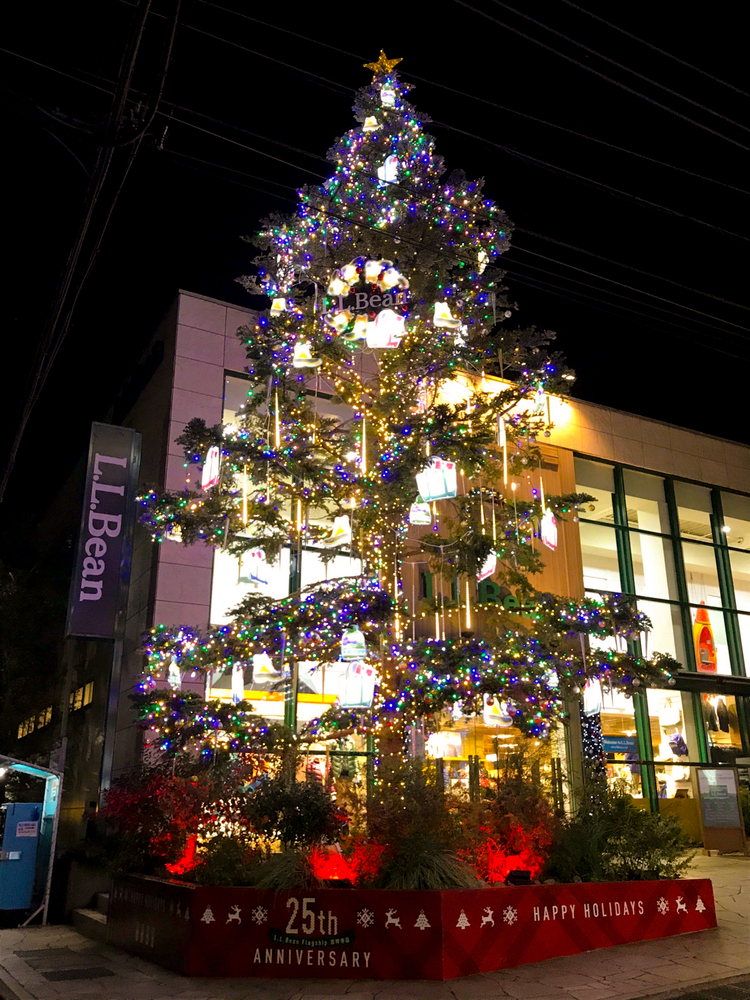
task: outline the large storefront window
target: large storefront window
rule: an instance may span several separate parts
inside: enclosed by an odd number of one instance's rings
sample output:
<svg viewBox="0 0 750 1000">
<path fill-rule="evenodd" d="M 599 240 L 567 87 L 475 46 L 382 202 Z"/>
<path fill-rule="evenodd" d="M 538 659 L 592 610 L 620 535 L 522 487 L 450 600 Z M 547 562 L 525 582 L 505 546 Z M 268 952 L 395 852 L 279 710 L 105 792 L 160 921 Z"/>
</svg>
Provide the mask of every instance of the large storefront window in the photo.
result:
<svg viewBox="0 0 750 1000">
<path fill-rule="evenodd" d="M 750 497 L 582 459 L 576 461 L 576 489 L 595 495 L 596 501 L 580 513 L 580 534 L 585 590 L 591 596 L 619 591 L 634 592 L 639 609 L 650 617 L 653 630 L 641 641 L 642 653 L 664 652 L 673 655 L 684 670 L 696 669 L 703 678 L 698 687 L 647 690 L 643 713 L 620 695 L 604 695 L 600 715 L 610 781 L 619 781 L 636 799 L 646 794 L 653 806 L 678 817 L 686 832 L 697 841 L 701 837 L 690 769 L 698 762 L 731 763 L 739 756 L 750 754 L 750 745 L 742 746 L 748 730 L 746 699 L 723 692 L 719 678 L 745 674 L 750 655 Z"/>
</svg>

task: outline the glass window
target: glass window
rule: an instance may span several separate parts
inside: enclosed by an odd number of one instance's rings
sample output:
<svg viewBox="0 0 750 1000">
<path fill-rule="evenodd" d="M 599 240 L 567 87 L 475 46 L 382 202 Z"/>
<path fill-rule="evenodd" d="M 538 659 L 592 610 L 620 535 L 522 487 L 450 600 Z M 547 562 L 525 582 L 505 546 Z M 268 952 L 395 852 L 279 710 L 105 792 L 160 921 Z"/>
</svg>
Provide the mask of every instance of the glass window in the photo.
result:
<svg viewBox="0 0 750 1000">
<path fill-rule="evenodd" d="M 729 546 L 750 550 L 750 497 L 722 492 L 722 505 L 724 517 L 724 526 L 727 537 L 727 542 Z"/>
<path fill-rule="evenodd" d="M 734 696 L 715 695 L 710 693 L 702 695 L 702 708 L 708 734 L 712 762 L 717 763 L 733 761 L 737 751 L 742 749 L 742 744 L 738 721 L 737 706 Z"/>
<path fill-rule="evenodd" d="M 714 547 L 706 545 L 702 545 L 690 542 L 683 542 L 682 547 L 689 601 L 698 604 L 702 602 L 709 606 L 721 607 L 722 603 Z"/>
<path fill-rule="evenodd" d="M 682 621 L 678 605 L 651 601 L 638 600 L 638 609 L 650 618 L 652 625 L 652 630 L 641 641 L 643 656 L 651 656 L 655 652 L 670 654 L 686 669 L 685 664 L 686 660 L 682 628 Z"/>
<path fill-rule="evenodd" d="M 664 486 L 662 478 L 642 473 L 624 470 L 624 480 L 628 525 L 644 530 L 663 533 L 670 533 L 668 510 L 664 494 Z"/>
<path fill-rule="evenodd" d="M 711 514 L 712 510 L 711 495 L 709 489 L 689 483 L 675 482 L 675 492 L 680 532 L 683 537 L 707 541 L 713 541 L 711 526 Z"/>
<path fill-rule="evenodd" d="M 671 540 L 630 531 L 630 543 L 636 594 L 668 600 L 674 600 L 678 598 Z"/>
<path fill-rule="evenodd" d="M 743 652 L 744 653 L 745 669 L 746 675 L 748 670 L 748 664 L 750 664 L 750 615 L 744 614 L 738 614 L 737 617 Z"/>
<path fill-rule="evenodd" d="M 587 686 L 584 696 L 584 713 L 586 713 L 586 698 L 591 709 L 597 707 L 592 702 L 593 693 L 601 705 L 600 721 L 607 764 L 607 779 L 610 784 L 616 783 L 624 787 L 629 794 L 638 798 L 642 797 L 641 768 L 636 762 L 639 758 L 633 702 L 619 691 L 604 691 L 599 682 Z"/>
<path fill-rule="evenodd" d="M 254 383 L 249 380 L 238 375 L 226 375 L 225 380 L 223 415 L 223 424 L 234 424 L 237 411 L 246 403 L 249 396 L 253 393 Z"/>
<path fill-rule="evenodd" d="M 729 549 L 729 556 L 734 589 L 735 602 L 738 610 L 750 612 L 750 553 L 736 551 Z"/>
<path fill-rule="evenodd" d="M 586 517 L 592 517 L 598 520 L 607 520 L 612 524 L 612 495 L 615 489 L 614 485 L 613 468 L 607 464 L 575 458 L 576 491 L 592 495 L 597 498 L 592 504 L 593 510 L 585 510 L 581 513 Z"/>
<path fill-rule="evenodd" d="M 583 565 L 584 583 L 585 589 L 597 592 L 620 592 L 621 588 L 615 533 L 615 529 L 607 525 L 579 522 Z"/>
</svg>

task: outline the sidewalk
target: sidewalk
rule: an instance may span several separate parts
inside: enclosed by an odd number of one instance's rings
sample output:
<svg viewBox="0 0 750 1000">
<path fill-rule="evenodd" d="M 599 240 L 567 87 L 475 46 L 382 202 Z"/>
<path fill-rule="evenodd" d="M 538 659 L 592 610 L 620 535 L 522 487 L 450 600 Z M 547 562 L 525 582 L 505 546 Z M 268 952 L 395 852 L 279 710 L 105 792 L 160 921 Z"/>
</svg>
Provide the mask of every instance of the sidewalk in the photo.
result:
<svg viewBox="0 0 750 1000">
<path fill-rule="evenodd" d="M 349 1000 L 490 1000 L 505 998 L 552 1000 L 630 1000 L 662 994 L 666 997 L 706 982 L 714 988 L 698 996 L 738 997 L 746 994 L 720 982 L 750 975 L 750 858 L 697 856 L 691 869 L 696 877 L 712 878 L 720 927 L 715 930 L 596 951 L 504 971 L 473 976 L 448 982 L 261 979 L 187 979 L 107 946 L 96 945 L 67 926 L 0 931 L 0 996 L 5 1000 L 75 1000 L 86 998 L 101 1000 L 304 1000 L 343 995 Z"/>
</svg>

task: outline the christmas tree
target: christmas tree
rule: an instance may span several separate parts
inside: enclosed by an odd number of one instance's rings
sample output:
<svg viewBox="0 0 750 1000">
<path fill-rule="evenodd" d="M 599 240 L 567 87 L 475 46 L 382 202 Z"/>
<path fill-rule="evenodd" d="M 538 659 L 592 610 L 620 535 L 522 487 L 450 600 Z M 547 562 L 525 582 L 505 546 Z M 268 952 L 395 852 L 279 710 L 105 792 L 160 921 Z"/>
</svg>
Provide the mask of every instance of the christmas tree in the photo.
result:
<svg viewBox="0 0 750 1000">
<path fill-rule="evenodd" d="M 163 746 L 211 745 L 212 733 L 221 728 L 227 749 L 262 743 L 268 732 L 237 692 L 234 708 L 204 705 L 199 697 L 159 687 L 170 663 L 181 671 L 242 672 L 263 668 L 291 678 L 295 662 L 344 660 L 375 682 L 356 708 L 343 704 L 318 720 L 311 730 L 321 737 L 371 731 L 398 754 L 405 723 L 458 705 L 467 715 L 481 713 L 490 702 L 528 734 L 543 737 L 587 681 L 595 677 L 630 693 L 642 683 L 664 681 L 675 664 L 667 657 L 641 658 L 637 640 L 650 624 L 625 598 L 574 601 L 537 593 L 528 579 L 543 566 L 535 536 L 592 498 L 583 495 L 545 496 L 541 479 L 523 500 L 515 479 L 540 466 L 539 441 L 550 432 L 546 394 L 566 394 L 574 376 L 552 347 L 553 333 L 512 327 L 500 263 L 513 229 L 502 210 L 459 170 L 448 174 L 395 66 L 382 52 L 354 105 L 356 125 L 328 151 L 333 173 L 325 184 L 301 188 L 295 215 L 269 218 L 254 241 L 259 250 L 247 289 L 268 297 L 270 305 L 238 333 L 246 348 L 251 380 L 246 402 L 232 425 L 211 427 L 193 419 L 181 438 L 188 465 L 203 472 L 200 486 L 174 495 L 151 491 L 141 498 L 142 521 L 156 538 L 211 544 L 244 559 L 273 560 L 289 546 L 294 586 L 283 600 L 250 594 L 234 612 L 232 623 L 203 632 L 183 627 L 154 629 L 147 641 L 150 673 L 142 685 L 141 710 L 144 723 L 157 727 Z M 344 552 L 352 558 L 355 574 L 302 587 L 300 565 L 310 551 L 322 570 Z M 440 589 L 426 609 L 403 586 L 418 557 L 428 562 Z M 524 615 L 483 610 L 476 584 L 486 578 L 515 595 Z M 588 637 L 621 639 L 622 650 L 591 649 Z M 446 601 L 459 610 L 454 625 L 446 626 Z M 473 632 L 477 614 L 484 614 L 481 638 Z"/>
</svg>

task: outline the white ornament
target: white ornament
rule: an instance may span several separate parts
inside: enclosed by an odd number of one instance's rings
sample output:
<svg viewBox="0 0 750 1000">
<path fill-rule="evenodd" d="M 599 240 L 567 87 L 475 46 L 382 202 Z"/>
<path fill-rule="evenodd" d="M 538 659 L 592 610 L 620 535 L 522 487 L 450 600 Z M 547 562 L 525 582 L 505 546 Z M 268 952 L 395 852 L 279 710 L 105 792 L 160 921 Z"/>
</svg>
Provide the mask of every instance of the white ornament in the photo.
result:
<svg viewBox="0 0 750 1000">
<path fill-rule="evenodd" d="M 383 184 L 396 183 L 398 180 L 398 171 L 399 165 L 398 160 L 395 154 L 392 154 L 387 157 L 382 166 L 377 168 L 377 173 L 379 181 Z"/>
<path fill-rule="evenodd" d="M 345 281 L 340 271 L 336 271 L 332 277 L 327 290 L 328 294 L 332 296 L 339 296 L 348 294 L 350 288 L 349 284 L 346 280 Z"/>
<path fill-rule="evenodd" d="M 355 317 L 353 325 L 351 330 L 342 333 L 343 338 L 349 342 L 353 342 L 359 340 L 366 340 L 369 326 L 368 317 L 364 314 L 360 314 Z"/>
<path fill-rule="evenodd" d="M 484 249 L 480 249 L 478 255 L 478 273 L 481 275 L 486 268 L 488 260 L 488 255 Z"/>
<path fill-rule="evenodd" d="M 367 347 L 372 348 L 397 348 L 405 332 L 405 316 L 397 315 L 393 310 L 383 309 L 376 317 L 374 322 L 368 323 L 367 332 Z"/>
<path fill-rule="evenodd" d="M 460 929 L 465 929 L 471 925 L 466 915 L 464 910 L 462 909 L 458 918 L 457 922 L 456 927 Z"/>
<path fill-rule="evenodd" d="M 215 445 L 208 450 L 202 473 L 201 484 L 202 489 L 207 489 L 217 485 L 219 481 L 220 457 L 220 451 L 219 447 Z"/>
<path fill-rule="evenodd" d="M 507 702 L 502 702 L 494 696 L 489 704 L 485 702 L 483 714 L 483 722 L 487 726 L 507 728 L 513 726 L 513 717 L 510 715 Z"/>
<path fill-rule="evenodd" d="M 172 656 L 170 664 L 167 681 L 168 685 L 172 690 L 177 691 L 181 690 L 181 673 L 176 658 Z"/>
<path fill-rule="evenodd" d="M 243 567 L 248 570 L 247 576 L 251 582 L 263 585 L 268 585 L 268 564 L 266 563 L 264 550 L 260 548 L 254 548 L 243 554 Z"/>
<path fill-rule="evenodd" d="M 253 679 L 256 680 L 271 677 L 280 677 L 280 672 L 274 664 L 270 656 L 267 652 L 252 655 Z"/>
<path fill-rule="evenodd" d="M 510 925 L 514 924 L 518 918 L 518 914 L 517 909 L 511 906 L 507 906 L 503 911 L 503 921 Z"/>
<path fill-rule="evenodd" d="M 382 261 L 371 259 L 365 262 L 364 267 L 364 277 L 366 281 L 373 284 L 377 282 L 383 267 Z"/>
<path fill-rule="evenodd" d="M 425 930 L 431 927 L 431 926 L 425 914 L 423 908 L 419 914 L 415 922 L 414 926 L 421 930 Z"/>
<path fill-rule="evenodd" d="M 417 503 L 411 504 L 409 515 L 409 523 L 419 525 L 430 525 L 432 522 L 432 515 L 430 505 L 426 503 Z"/>
<path fill-rule="evenodd" d="M 233 703 L 237 703 L 244 700 L 245 693 L 244 688 L 244 665 L 241 663 L 235 663 L 232 668 L 231 689 L 231 698 Z"/>
<path fill-rule="evenodd" d="M 341 268 L 340 272 L 343 279 L 350 284 L 357 280 L 359 273 L 358 267 L 355 263 L 351 262 Z"/>
<path fill-rule="evenodd" d="M 415 477 L 422 501 L 427 502 L 456 497 L 457 493 L 457 472 L 455 463 L 440 458 L 431 458 L 427 467 Z"/>
<path fill-rule="evenodd" d="M 657 902 L 656 906 L 658 910 L 662 915 L 666 915 L 669 910 L 669 904 L 667 900 L 662 896 Z"/>
<path fill-rule="evenodd" d="M 394 89 L 390 86 L 385 85 L 381 89 L 381 105 L 384 107 L 395 107 L 396 94 Z"/>
<path fill-rule="evenodd" d="M 401 925 L 400 918 L 397 914 L 397 910 L 391 909 L 385 913 L 386 919 L 385 926 L 386 930 L 389 926 L 393 926 L 399 929 L 403 929 Z"/>
<path fill-rule="evenodd" d="M 267 909 L 259 905 L 251 911 L 252 920 L 258 925 L 263 923 L 267 920 L 268 914 Z"/>
<path fill-rule="evenodd" d="M 241 924 L 242 922 L 240 914 L 241 913 L 241 909 L 239 905 L 233 905 L 227 917 L 226 923 L 235 922 Z"/>
<path fill-rule="evenodd" d="M 373 925 L 375 921 L 375 915 L 373 911 L 365 907 L 357 913 L 357 923 L 362 927 L 366 929 Z"/>
<path fill-rule="evenodd" d="M 557 520 L 551 509 L 547 508 L 544 512 L 541 522 L 540 529 L 540 534 L 543 544 L 552 551 L 556 550 L 558 542 L 558 535 Z"/>
<path fill-rule="evenodd" d="M 346 515 L 340 515 L 334 519 L 331 530 L 331 534 L 321 541 L 323 545 L 332 546 L 343 544 L 351 541 L 351 525 L 350 518 Z"/>
<path fill-rule="evenodd" d="M 364 132 L 372 132 L 381 128 L 381 126 L 377 120 L 374 116 L 368 116 L 365 120 L 363 127 Z"/>
<path fill-rule="evenodd" d="M 477 580 L 480 582 L 490 577 L 495 573 L 497 565 L 497 557 L 495 551 L 490 551 L 483 565 L 477 574 Z"/>
<path fill-rule="evenodd" d="M 277 316 L 286 311 L 287 311 L 287 304 L 285 298 L 277 298 L 272 301 L 270 312 L 270 316 Z"/>
<path fill-rule="evenodd" d="M 361 660 L 365 658 L 367 654 L 365 639 L 364 635 L 359 629 L 355 628 L 345 633 L 342 637 L 341 642 L 341 659 L 350 662 Z"/>
<path fill-rule="evenodd" d="M 206 908 L 201 918 L 201 922 L 208 924 L 216 921 L 209 904 Z"/>
<path fill-rule="evenodd" d="M 339 704 L 345 708 L 370 708 L 374 699 L 375 686 L 377 681 L 377 676 L 374 666 L 362 660 L 347 662 L 346 669 L 340 680 L 339 691 Z"/>
<path fill-rule="evenodd" d="M 452 316 L 451 311 L 447 302 L 436 302 L 434 308 L 433 325 L 438 328 L 457 330 L 461 327 L 461 319 Z"/>
<path fill-rule="evenodd" d="M 322 359 L 317 359 L 313 358 L 310 342 L 297 342 L 294 346 L 294 350 L 292 364 L 293 368 L 318 368 L 322 363 Z"/>
</svg>

